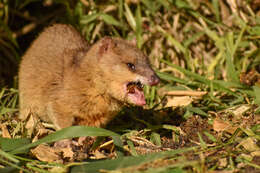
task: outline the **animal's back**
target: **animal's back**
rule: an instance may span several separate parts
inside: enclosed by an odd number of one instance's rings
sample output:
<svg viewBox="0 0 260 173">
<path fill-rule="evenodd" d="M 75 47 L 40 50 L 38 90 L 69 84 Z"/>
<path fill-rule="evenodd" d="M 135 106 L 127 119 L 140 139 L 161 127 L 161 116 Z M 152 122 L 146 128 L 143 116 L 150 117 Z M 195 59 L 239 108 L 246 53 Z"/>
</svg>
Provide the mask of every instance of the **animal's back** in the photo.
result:
<svg viewBox="0 0 260 173">
<path fill-rule="evenodd" d="M 66 56 L 66 52 L 70 52 L 70 50 L 76 50 L 87 49 L 88 45 L 86 41 L 82 37 L 73 27 L 66 25 L 61 24 L 57 24 L 48 28 L 36 39 L 23 57 L 20 65 L 19 78 L 20 102 L 20 117 L 25 119 L 29 112 L 35 112 L 38 114 L 43 114 L 46 108 L 42 105 L 46 105 L 46 101 L 52 96 L 50 92 L 56 92 L 60 89 L 62 89 L 62 85 L 65 65 L 64 65 L 65 61 L 69 61 L 74 57 Z"/>
</svg>

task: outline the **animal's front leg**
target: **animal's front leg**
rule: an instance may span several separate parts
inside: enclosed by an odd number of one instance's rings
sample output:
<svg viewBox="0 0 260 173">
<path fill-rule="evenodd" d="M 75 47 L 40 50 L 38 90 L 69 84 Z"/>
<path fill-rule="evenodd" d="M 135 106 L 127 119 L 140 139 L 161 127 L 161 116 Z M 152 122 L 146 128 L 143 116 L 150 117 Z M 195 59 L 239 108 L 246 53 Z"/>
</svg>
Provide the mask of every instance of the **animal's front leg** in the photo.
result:
<svg viewBox="0 0 260 173">
<path fill-rule="evenodd" d="M 54 125 L 57 130 L 68 127 L 72 126 L 74 122 L 74 116 L 73 118 L 72 114 L 65 112 L 58 104 L 54 103 L 50 103 L 48 104 L 47 113 L 49 118 Z"/>
</svg>

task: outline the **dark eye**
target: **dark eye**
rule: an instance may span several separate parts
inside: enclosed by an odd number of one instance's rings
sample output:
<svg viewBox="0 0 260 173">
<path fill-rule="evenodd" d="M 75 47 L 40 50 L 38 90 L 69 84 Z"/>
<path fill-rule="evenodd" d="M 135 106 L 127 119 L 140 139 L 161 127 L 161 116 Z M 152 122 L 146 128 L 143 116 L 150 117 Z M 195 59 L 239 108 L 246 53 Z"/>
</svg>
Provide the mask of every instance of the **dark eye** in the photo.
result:
<svg viewBox="0 0 260 173">
<path fill-rule="evenodd" d="M 127 63 L 128 68 L 133 71 L 135 70 L 135 65 L 131 63 Z"/>
</svg>

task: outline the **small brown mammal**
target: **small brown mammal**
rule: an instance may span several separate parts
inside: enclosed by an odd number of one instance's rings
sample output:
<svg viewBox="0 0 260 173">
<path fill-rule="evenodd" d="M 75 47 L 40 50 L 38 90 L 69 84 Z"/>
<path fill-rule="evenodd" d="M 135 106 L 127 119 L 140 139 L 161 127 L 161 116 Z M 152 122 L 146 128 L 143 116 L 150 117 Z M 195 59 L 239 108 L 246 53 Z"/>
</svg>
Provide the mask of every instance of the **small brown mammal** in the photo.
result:
<svg viewBox="0 0 260 173">
<path fill-rule="evenodd" d="M 33 43 L 23 57 L 20 65 L 19 76 L 20 108 L 20 118 L 25 119 L 31 113 L 38 115 L 42 120 L 52 122 L 58 130 L 59 129 L 77 124 L 100 127 L 105 124 L 115 116 L 125 103 L 140 105 L 145 105 L 145 97 L 142 89 L 144 84 L 151 85 L 155 85 L 159 83 L 159 79 L 149 65 L 148 58 L 133 45 L 127 41 L 117 38 L 105 37 L 93 45 L 89 46 L 85 39 L 71 26 L 63 24 L 56 24 L 45 29 Z"/>
</svg>

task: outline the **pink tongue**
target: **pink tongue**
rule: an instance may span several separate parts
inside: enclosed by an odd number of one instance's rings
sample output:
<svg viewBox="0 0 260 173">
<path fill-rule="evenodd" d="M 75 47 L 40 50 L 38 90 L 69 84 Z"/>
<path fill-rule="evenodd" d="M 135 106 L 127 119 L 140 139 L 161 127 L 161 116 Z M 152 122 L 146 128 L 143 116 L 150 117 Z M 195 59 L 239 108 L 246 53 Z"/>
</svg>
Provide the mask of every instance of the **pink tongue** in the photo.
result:
<svg viewBox="0 0 260 173">
<path fill-rule="evenodd" d="M 143 91 L 139 91 L 135 86 L 134 88 L 135 92 L 133 93 L 129 93 L 129 97 L 132 102 L 137 105 L 142 106 L 146 104 L 145 97 Z"/>
</svg>

